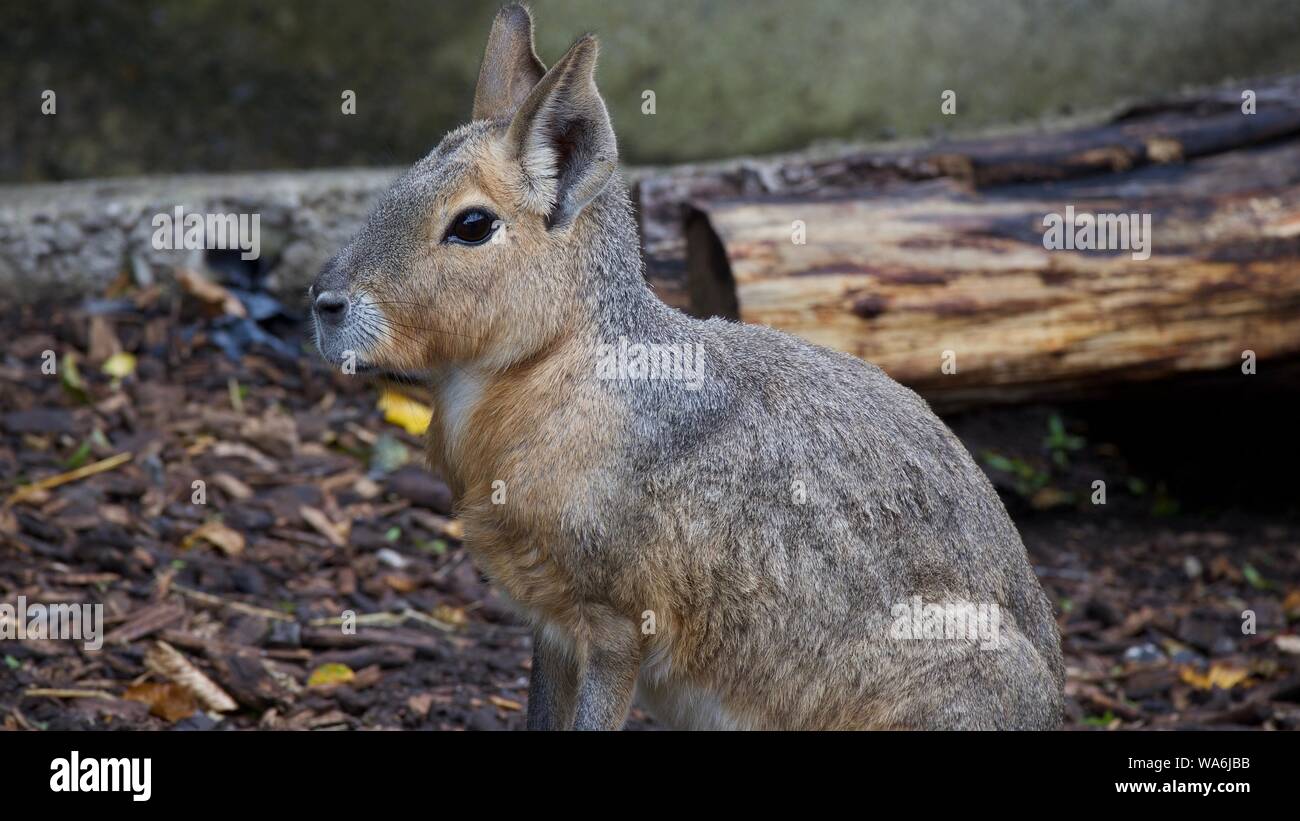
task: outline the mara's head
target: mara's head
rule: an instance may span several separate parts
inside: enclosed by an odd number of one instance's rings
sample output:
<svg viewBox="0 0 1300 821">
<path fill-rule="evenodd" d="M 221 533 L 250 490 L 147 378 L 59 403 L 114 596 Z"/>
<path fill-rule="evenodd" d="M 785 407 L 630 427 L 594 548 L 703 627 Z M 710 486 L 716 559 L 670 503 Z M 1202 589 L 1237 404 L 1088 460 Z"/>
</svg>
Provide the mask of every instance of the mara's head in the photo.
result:
<svg viewBox="0 0 1300 821">
<path fill-rule="evenodd" d="M 616 178 L 617 148 L 608 114 L 594 82 L 598 42 L 590 35 L 580 38 L 548 72 L 534 51 L 531 17 L 522 6 L 512 5 L 499 12 L 490 34 L 475 92 L 472 121 L 447 135 L 433 151 L 402 176 L 376 205 L 362 231 L 325 266 L 309 290 L 318 346 L 327 360 L 362 371 L 419 377 L 447 363 L 477 361 L 502 366 L 531 355 L 575 321 L 593 269 L 612 242 L 627 241 L 626 195 Z"/>
</svg>

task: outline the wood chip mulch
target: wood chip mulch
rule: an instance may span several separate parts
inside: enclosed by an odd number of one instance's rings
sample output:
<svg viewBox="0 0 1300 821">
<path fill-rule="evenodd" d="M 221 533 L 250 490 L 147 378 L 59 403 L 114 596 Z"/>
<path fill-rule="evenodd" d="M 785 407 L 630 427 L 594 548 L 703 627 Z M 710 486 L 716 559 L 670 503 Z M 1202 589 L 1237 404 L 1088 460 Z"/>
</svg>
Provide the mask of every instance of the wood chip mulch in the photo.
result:
<svg viewBox="0 0 1300 821">
<path fill-rule="evenodd" d="M 446 486 L 420 466 L 420 438 L 384 420 L 375 387 L 331 372 L 312 356 L 300 321 L 276 304 L 250 318 L 197 310 L 192 299 L 153 290 L 71 306 L 11 309 L 0 326 L 0 565 L 0 603 L 102 604 L 105 634 L 99 651 L 75 641 L 0 640 L 0 727 L 8 729 L 494 729 L 523 727 L 529 648 L 527 636 L 463 551 Z M 1300 721 L 1300 525 L 1285 517 L 1209 522 L 1187 515 L 1159 520 L 1098 519 L 1076 510 L 1021 513 L 1013 506 L 1033 561 L 1058 607 L 1069 669 L 1067 727 L 1078 729 L 1196 727 L 1296 729 Z M 1242 633 L 1243 610 L 1254 611 L 1255 633 Z M 355 615 L 354 629 L 345 631 L 338 620 L 345 610 Z M 638 709 L 628 727 L 654 727 Z"/>
</svg>

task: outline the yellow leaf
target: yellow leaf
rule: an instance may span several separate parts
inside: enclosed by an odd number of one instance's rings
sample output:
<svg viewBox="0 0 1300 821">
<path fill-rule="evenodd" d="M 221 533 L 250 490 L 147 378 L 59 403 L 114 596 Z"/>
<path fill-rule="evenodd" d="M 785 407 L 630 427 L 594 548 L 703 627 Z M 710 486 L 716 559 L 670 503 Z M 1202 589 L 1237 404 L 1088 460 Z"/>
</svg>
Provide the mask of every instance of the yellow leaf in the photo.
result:
<svg viewBox="0 0 1300 821">
<path fill-rule="evenodd" d="M 78 359 L 75 353 L 67 353 L 62 358 L 58 366 L 61 382 L 65 390 L 76 398 L 82 401 L 88 401 L 88 397 L 85 384 L 78 368 Z"/>
<path fill-rule="evenodd" d="M 1227 690 L 1240 685 L 1245 686 L 1250 684 L 1249 679 L 1250 673 L 1247 669 L 1219 663 L 1213 663 L 1207 671 L 1202 673 L 1189 666 L 1180 669 L 1180 677 L 1183 682 L 1189 684 L 1197 689 L 1208 690 L 1216 687 L 1222 689 Z"/>
<path fill-rule="evenodd" d="M 1300 620 L 1300 588 L 1296 588 L 1288 592 L 1284 599 L 1282 606 L 1287 617 L 1294 619 Z"/>
<path fill-rule="evenodd" d="M 126 352 L 120 352 L 107 357 L 101 368 L 103 373 L 117 379 L 122 379 L 132 374 L 136 367 L 136 356 Z"/>
<path fill-rule="evenodd" d="M 463 626 L 469 621 L 464 609 L 452 607 L 444 604 L 439 604 L 432 613 L 433 618 L 456 627 Z"/>
<path fill-rule="evenodd" d="M 316 668 L 309 677 L 308 687 L 322 687 L 351 682 L 355 677 L 354 671 L 346 665 L 341 663 L 326 663 Z"/>
<path fill-rule="evenodd" d="M 426 431 L 432 418 L 432 408 L 395 391 L 385 390 L 378 401 L 378 408 L 384 412 L 385 421 L 400 426 L 412 435 L 420 435 Z"/>
</svg>

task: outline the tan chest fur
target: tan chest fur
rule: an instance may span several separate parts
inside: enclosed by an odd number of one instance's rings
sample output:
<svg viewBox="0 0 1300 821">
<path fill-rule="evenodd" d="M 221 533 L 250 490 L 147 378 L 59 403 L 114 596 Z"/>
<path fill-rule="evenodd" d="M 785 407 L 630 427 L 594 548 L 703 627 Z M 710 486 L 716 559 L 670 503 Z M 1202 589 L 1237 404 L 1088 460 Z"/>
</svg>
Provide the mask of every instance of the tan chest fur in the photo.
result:
<svg viewBox="0 0 1300 821">
<path fill-rule="evenodd" d="M 590 380 L 590 361 L 577 342 L 568 341 L 501 373 L 459 369 L 442 381 L 434 397 L 429 450 L 430 461 L 444 473 L 455 496 L 457 512 L 465 527 L 465 543 L 482 569 L 534 618 L 580 631 L 593 582 L 592 567 L 583 566 L 569 527 L 596 514 L 591 497 L 597 493 L 603 460 L 609 457 L 618 410 Z"/>
</svg>

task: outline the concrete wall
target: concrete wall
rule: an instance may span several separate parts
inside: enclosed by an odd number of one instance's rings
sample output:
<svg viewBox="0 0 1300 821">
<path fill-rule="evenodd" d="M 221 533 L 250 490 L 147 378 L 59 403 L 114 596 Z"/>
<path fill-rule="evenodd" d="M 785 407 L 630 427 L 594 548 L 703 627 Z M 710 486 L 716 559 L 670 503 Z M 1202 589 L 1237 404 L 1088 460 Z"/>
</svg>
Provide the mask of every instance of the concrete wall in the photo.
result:
<svg viewBox="0 0 1300 821">
<path fill-rule="evenodd" d="M 684 161 L 799 148 L 814 140 L 928 136 L 1107 107 L 1121 98 L 1148 97 L 1184 86 L 1300 69 L 1300 14 L 1292 0 L 801 0 L 534 0 L 541 56 L 552 63 L 578 33 L 594 29 L 604 40 L 599 79 L 612 110 L 625 160 L 635 163 Z M 412 162 L 468 114 L 478 62 L 497 0 L 189 0 L 181 2 L 42 0 L 0 6 L 0 181 L 31 181 L 145 174 L 400 165 Z M 958 115 L 942 116 L 938 97 L 946 88 L 958 92 Z M 357 115 L 345 117 L 339 107 L 343 88 L 357 92 Z M 57 91 L 57 115 L 40 115 L 41 92 Z M 656 92 L 656 114 L 641 114 L 643 91 Z"/>
</svg>

